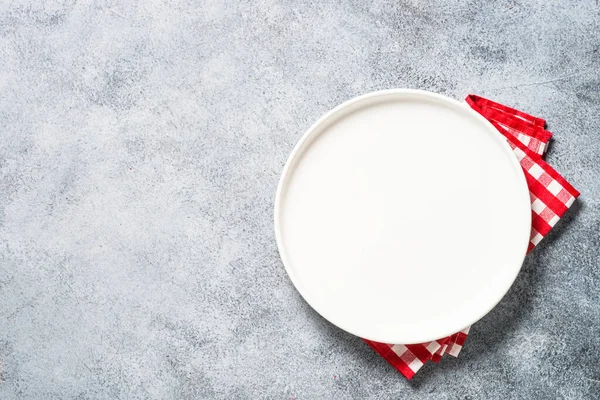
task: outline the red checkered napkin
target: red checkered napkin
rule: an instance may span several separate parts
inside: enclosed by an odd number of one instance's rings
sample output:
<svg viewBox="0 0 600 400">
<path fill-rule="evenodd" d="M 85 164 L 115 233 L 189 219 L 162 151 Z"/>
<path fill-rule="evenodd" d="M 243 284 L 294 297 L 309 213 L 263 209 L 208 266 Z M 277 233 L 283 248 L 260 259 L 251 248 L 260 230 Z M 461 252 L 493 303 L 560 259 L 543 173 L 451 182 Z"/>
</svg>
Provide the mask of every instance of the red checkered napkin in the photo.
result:
<svg viewBox="0 0 600 400">
<path fill-rule="evenodd" d="M 469 106 L 490 121 L 498 131 L 504 135 L 523 168 L 531 196 L 532 226 L 528 252 L 532 250 L 551 229 L 579 196 L 579 192 L 542 159 L 547 149 L 552 134 L 544 129 L 545 121 L 520 111 L 475 95 L 470 95 L 465 99 Z M 457 357 L 467 337 L 470 326 L 453 335 L 430 342 L 410 345 L 380 343 L 362 339 L 409 380 L 428 361 L 439 362 L 444 354 L 448 354 Z"/>
</svg>

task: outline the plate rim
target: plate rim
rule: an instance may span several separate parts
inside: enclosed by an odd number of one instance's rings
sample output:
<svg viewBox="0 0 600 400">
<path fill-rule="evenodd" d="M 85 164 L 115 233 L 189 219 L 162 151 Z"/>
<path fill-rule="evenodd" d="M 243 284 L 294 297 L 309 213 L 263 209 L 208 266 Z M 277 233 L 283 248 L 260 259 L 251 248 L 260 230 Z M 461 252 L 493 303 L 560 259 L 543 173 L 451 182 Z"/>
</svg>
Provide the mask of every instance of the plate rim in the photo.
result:
<svg viewBox="0 0 600 400">
<path fill-rule="evenodd" d="M 383 97 L 392 95 L 424 97 L 437 100 L 460 108 L 482 122 L 490 134 L 500 138 L 499 143 L 511 160 L 513 166 L 517 167 L 519 184 L 524 198 L 529 200 L 529 191 L 524 171 L 505 137 L 486 119 L 466 104 L 444 95 L 428 91 L 417 89 L 396 88 L 375 91 L 354 97 L 338 105 L 324 114 L 306 130 L 293 148 L 287 159 L 280 176 L 275 196 L 274 209 L 274 228 L 277 247 L 285 270 L 296 290 L 315 312 L 330 323 L 349 333 L 362 338 L 383 343 L 396 343 L 409 344 L 433 341 L 453 334 L 466 327 L 452 330 L 443 335 L 425 336 L 417 341 L 394 340 L 387 337 L 380 337 L 360 334 L 325 316 L 314 303 L 308 294 L 304 292 L 298 278 L 291 267 L 283 242 L 281 228 L 281 205 L 284 188 L 293 170 L 292 166 L 306 146 L 310 146 L 309 141 L 323 133 L 314 134 L 324 125 L 332 119 L 338 117 L 343 117 L 343 112 L 357 103 L 376 97 Z M 526 213 L 528 220 L 523 223 L 523 231 L 527 233 L 522 250 L 519 265 L 515 270 L 509 285 L 498 300 L 487 310 L 471 322 L 468 326 L 474 324 L 490 312 L 506 295 L 514 283 L 522 268 L 527 251 L 531 224 L 531 212 Z M 530 201 L 527 200 L 527 211 L 531 209 Z"/>
</svg>

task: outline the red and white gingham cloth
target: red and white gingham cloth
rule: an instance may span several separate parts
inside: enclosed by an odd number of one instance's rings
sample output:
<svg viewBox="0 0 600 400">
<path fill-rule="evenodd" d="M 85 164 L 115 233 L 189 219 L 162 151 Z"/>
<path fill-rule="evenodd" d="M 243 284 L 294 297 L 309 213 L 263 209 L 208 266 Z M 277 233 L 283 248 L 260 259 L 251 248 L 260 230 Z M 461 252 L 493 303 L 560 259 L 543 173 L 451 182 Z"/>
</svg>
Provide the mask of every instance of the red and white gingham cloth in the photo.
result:
<svg viewBox="0 0 600 400">
<path fill-rule="evenodd" d="M 465 99 L 469 106 L 490 121 L 498 131 L 504 135 L 523 168 L 531 196 L 532 218 L 532 227 L 528 252 L 532 250 L 551 229 L 579 196 L 579 192 L 542 159 L 552 134 L 544 129 L 545 120 L 475 95 L 469 95 Z M 445 353 L 457 357 L 467 337 L 470 327 L 453 335 L 430 342 L 410 345 L 380 343 L 362 339 L 408 379 L 412 378 L 419 369 L 428 361 L 439 362 Z"/>
</svg>

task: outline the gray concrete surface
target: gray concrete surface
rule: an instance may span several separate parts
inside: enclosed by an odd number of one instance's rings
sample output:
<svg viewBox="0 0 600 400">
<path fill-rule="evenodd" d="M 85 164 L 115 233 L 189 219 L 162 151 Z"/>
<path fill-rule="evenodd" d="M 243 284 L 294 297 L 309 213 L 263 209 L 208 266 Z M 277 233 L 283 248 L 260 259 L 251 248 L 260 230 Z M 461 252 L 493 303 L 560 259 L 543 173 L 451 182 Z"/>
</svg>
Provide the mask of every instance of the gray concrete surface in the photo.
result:
<svg viewBox="0 0 600 400">
<path fill-rule="evenodd" d="M 248 0 L 46 1 L 5 0 L 0 5 L 0 399 L 322 399 L 366 398 L 465 399 L 600 399 L 600 7 L 597 1 L 307 1 Z M 332 327 L 305 304 L 286 277 L 276 249 L 272 227 L 272 208 L 277 179 L 286 157 L 304 130 L 325 111 L 354 95 L 392 87 L 422 88 L 459 98 L 472 91 L 546 118 L 555 138 L 547 159 L 583 193 L 580 201 L 528 259 L 512 290 L 496 309 L 474 326 L 461 357 L 425 366 L 413 381 L 407 382 L 359 339 Z"/>
</svg>

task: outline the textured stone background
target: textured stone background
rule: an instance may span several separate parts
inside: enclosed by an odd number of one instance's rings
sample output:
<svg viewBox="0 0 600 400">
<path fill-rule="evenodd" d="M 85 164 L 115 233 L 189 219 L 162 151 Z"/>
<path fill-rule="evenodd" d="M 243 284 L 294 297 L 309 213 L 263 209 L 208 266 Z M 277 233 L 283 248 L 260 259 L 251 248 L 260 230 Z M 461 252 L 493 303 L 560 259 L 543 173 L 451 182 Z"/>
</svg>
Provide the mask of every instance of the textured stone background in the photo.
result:
<svg viewBox="0 0 600 400">
<path fill-rule="evenodd" d="M 390 398 L 445 399 L 600 398 L 600 7 L 597 1 L 321 1 L 231 0 L 62 1 L 6 0 L 0 7 L 0 399 L 139 399 L 262 398 L 295 399 Z M 472 91 L 546 118 L 556 137 L 547 159 L 583 193 L 580 201 L 528 259 L 515 285 L 500 305 L 474 327 L 461 357 L 425 366 L 410 384 L 360 340 L 328 324 L 303 302 L 286 276 L 278 256 L 272 228 L 272 206 L 278 177 L 289 151 L 307 127 L 325 111 L 353 96 L 378 89 L 396 87 L 422 88 L 459 98 Z"/>
</svg>

